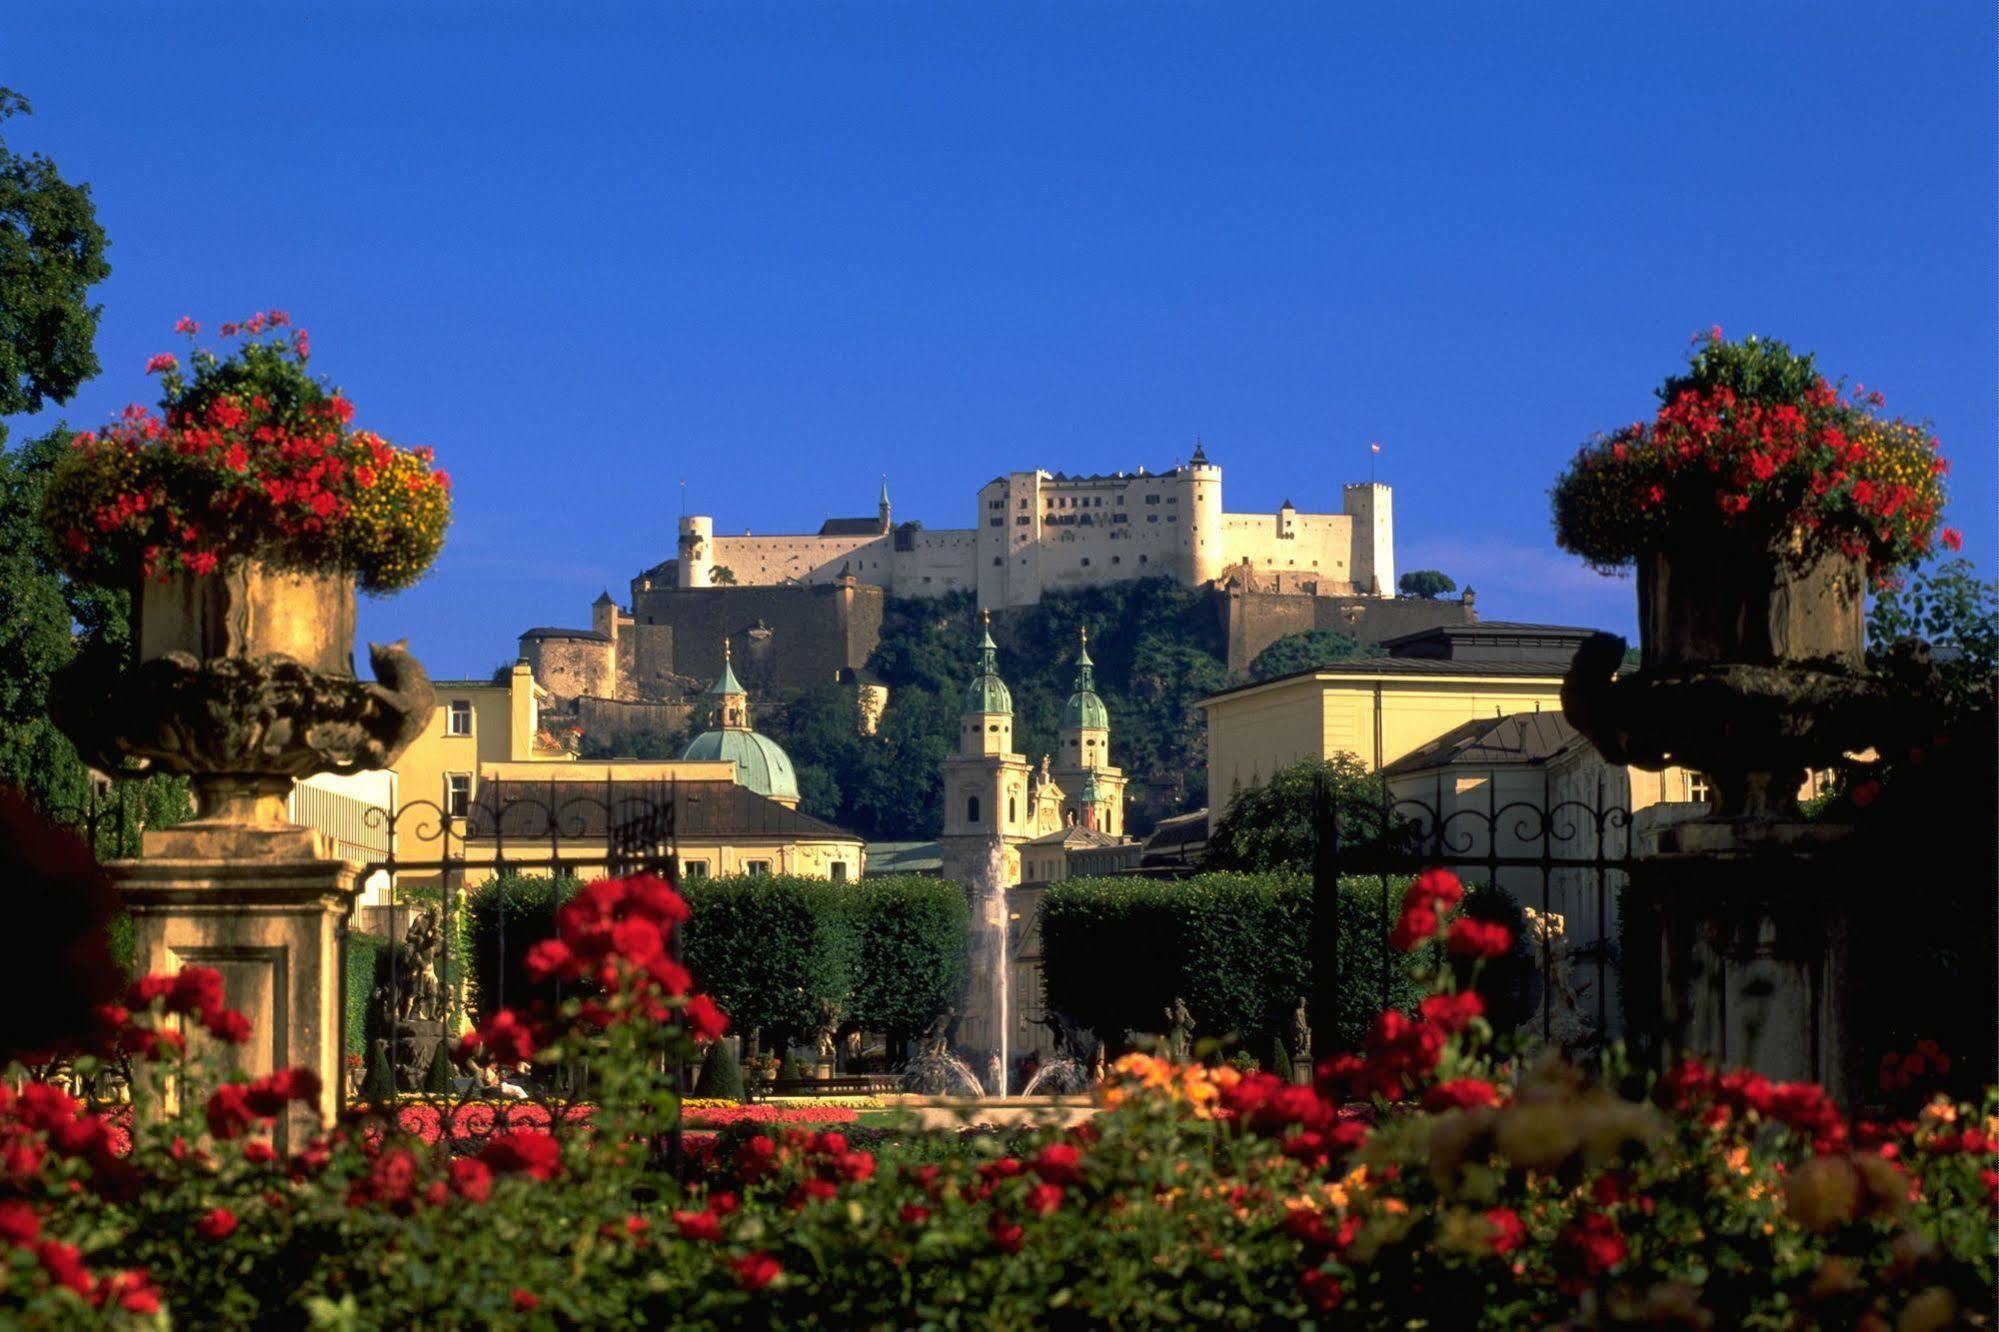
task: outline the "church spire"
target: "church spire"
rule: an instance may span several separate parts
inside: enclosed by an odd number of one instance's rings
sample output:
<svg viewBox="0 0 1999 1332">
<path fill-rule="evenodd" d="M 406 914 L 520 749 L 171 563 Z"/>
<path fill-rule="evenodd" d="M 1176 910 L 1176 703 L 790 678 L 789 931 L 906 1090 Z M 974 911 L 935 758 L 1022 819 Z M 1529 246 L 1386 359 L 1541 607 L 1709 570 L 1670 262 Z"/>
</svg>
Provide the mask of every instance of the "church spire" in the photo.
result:
<svg viewBox="0 0 1999 1332">
<path fill-rule="evenodd" d="M 982 634 L 978 649 L 979 655 L 978 672 L 967 689 L 963 711 L 967 714 L 1012 714 L 1010 693 L 997 672 L 997 647 L 990 633 L 990 612 L 981 611 Z"/>
<path fill-rule="evenodd" d="M 882 473 L 881 478 L 881 484 L 878 505 L 878 511 L 879 521 L 883 530 L 887 531 L 891 524 L 891 507 L 886 473 Z"/>
<path fill-rule="evenodd" d="M 747 693 L 733 672 L 730 641 L 724 636 L 724 661 L 722 673 L 706 693 L 715 700 L 718 713 L 717 722 L 722 729 L 748 729 Z"/>
</svg>

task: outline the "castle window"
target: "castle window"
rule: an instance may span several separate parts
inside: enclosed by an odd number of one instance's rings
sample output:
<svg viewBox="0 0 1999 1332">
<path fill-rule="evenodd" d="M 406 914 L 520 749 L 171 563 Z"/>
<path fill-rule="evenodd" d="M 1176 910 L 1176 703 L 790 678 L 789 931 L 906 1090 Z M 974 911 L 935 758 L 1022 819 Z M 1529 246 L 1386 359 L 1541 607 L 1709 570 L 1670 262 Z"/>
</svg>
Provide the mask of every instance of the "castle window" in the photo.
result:
<svg viewBox="0 0 1999 1332">
<path fill-rule="evenodd" d="M 994 556 L 992 562 L 995 567 L 999 567 L 1003 565 L 1003 556 Z"/>
<path fill-rule="evenodd" d="M 1111 558 L 1111 564 L 1116 565 L 1121 563 L 1121 557 L 1114 554 Z"/>
<path fill-rule="evenodd" d="M 1178 495 L 1174 496 L 1168 496 L 1166 502 L 1169 504 L 1177 504 L 1178 500 Z"/>
<path fill-rule="evenodd" d="M 1090 565 L 1091 561 L 1089 557 L 1081 557 L 1081 565 L 1086 567 Z"/>
<path fill-rule="evenodd" d="M 1167 515 L 1167 522 L 1177 522 L 1177 514 L 1171 514 Z"/>
<path fill-rule="evenodd" d="M 1008 819 L 1009 823 L 1017 821 L 1017 804 L 1014 797 L 1009 796 L 1008 801 Z"/>
<path fill-rule="evenodd" d="M 998 528 L 1002 526 L 1002 520 L 996 517 L 989 520 L 989 527 Z"/>
<path fill-rule="evenodd" d="M 1115 501 L 1117 505 L 1122 506 L 1125 502 L 1125 496 L 1122 492 L 1116 495 Z"/>
<path fill-rule="evenodd" d="M 979 798 L 975 795 L 967 796 L 966 809 L 966 822 L 976 824 L 980 818 L 980 805 Z"/>
<path fill-rule="evenodd" d="M 1148 556 L 1144 554 L 1140 554 L 1139 559 L 1139 564 L 1144 564 L 1148 562 Z"/>
<path fill-rule="evenodd" d="M 1029 526 L 1031 520 L 1029 516 L 1025 515 L 1021 515 L 1016 518 L 1016 526 Z"/>
<path fill-rule="evenodd" d="M 1160 502 L 1160 498 L 1157 494 L 1149 493 L 1145 497 L 1145 502 L 1150 505 L 1155 505 Z"/>
<path fill-rule="evenodd" d="M 1147 518 L 1148 523 L 1157 523 L 1158 519 L 1158 515 L 1148 515 Z"/>
<path fill-rule="evenodd" d="M 462 699 L 454 699 L 448 704 L 446 734 L 450 736 L 471 736 L 473 732 L 473 711 L 471 701 Z"/>
</svg>

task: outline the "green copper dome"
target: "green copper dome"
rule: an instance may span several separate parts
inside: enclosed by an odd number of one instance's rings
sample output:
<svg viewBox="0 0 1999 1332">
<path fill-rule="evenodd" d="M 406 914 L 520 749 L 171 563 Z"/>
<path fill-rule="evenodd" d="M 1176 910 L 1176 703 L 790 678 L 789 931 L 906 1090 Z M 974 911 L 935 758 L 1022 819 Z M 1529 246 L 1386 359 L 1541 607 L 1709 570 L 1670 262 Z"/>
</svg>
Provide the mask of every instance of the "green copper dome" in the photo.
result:
<svg viewBox="0 0 1999 1332">
<path fill-rule="evenodd" d="M 1074 693 L 1068 698 L 1062 713 L 1061 726 L 1065 729 L 1093 728 L 1109 729 L 1108 713 L 1101 699 L 1094 691 L 1093 663 L 1087 651 L 1087 630 L 1083 629 L 1077 664 L 1078 670 Z"/>
<path fill-rule="evenodd" d="M 996 671 L 996 645 L 991 638 L 988 625 L 982 635 L 980 646 L 980 671 L 967 688 L 964 699 L 963 714 L 1012 714 L 1010 692 Z"/>
<path fill-rule="evenodd" d="M 730 761 L 735 764 L 738 783 L 754 792 L 771 798 L 795 801 L 800 797 L 794 768 L 787 754 L 777 743 L 753 731 L 748 724 L 747 692 L 734 674 L 726 639 L 724 643 L 724 670 L 706 694 L 718 700 L 720 725 L 692 739 L 680 757 L 688 761 Z"/>
<path fill-rule="evenodd" d="M 735 762 L 738 782 L 752 791 L 776 799 L 796 799 L 800 795 L 792 761 L 778 744 L 756 732 L 744 729 L 726 729 L 703 732 L 689 743 L 681 756 L 683 760 L 727 760 Z"/>
</svg>

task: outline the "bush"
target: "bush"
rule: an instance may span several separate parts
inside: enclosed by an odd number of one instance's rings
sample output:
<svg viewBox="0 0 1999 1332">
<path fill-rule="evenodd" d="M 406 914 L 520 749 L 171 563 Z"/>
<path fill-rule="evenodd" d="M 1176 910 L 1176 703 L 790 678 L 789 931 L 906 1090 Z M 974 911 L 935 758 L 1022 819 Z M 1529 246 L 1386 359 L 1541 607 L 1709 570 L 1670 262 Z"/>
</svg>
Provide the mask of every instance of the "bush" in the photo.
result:
<svg viewBox="0 0 1999 1332">
<path fill-rule="evenodd" d="M 761 1028 L 767 1048 L 781 1049 L 783 1042 L 818 1027 L 827 1010 L 845 1011 L 851 991 L 853 936 L 844 885 L 792 876 L 697 879 L 682 887 L 692 914 L 684 932 L 683 960 L 728 1014 L 739 1033 Z"/>
<path fill-rule="evenodd" d="M 356 932 L 348 934 L 345 945 L 344 1053 L 367 1055 L 370 1043 L 371 996 L 381 969 L 382 957 L 388 946 L 386 941 L 374 935 Z"/>
<path fill-rule="evenodd" d="M 737 1102 L 743 1101 L 745 1093 L 741 1069 L 727 1040 L 717 1040 L 711 1044 L 703 1060 L 697 1082 L 698 1094 L 701 1098 Z"/>
<path fill-rule="evenodd" d="M 957 885 L 935 878 L 895 877 L 864 880 L 837 888 L 845 899 L 854 943 L 847 1020 L 867 1030 L 887 1033 L 891 1058 L 900 1053 L 901 1042 L 930 1023 L 955 1001 L 966 981 L 969 911 L 964 892 Z"/>
<path fill-rule="evenodd" d="M 1091 1029 L 1113 1049 L 1124 1045 L 1126 1032 L 1158 1034 L 1166 1028 L 1165 1009 L 1177 997 L 1185 998 L 1201 1037 L 1230 1035 L 1258 1050 L 1288 1035 L 1298 1000 L 1312 991 L 1308 940 L 1312 885 L 1305 874 L 1212 874 L 1176 881 L 1125 878 L 1073 879 L 1051 887 L 1043 901 L 1041 927 L 1046 1002 Z M 1384 937 L 1400 908 L 1404 881 L 1349 878 L 1340 887 L 1340 990 L 1338 1030 L 1315 1034 L 1315 1054 L 1356 1048 L 1369 1020 L 1381 1008 L 1409 1009 L 1420 993 Z M 1497 1026 L 1509 1029 L 1524 1014 L 1528 961 L 1517 955 L 1489 965 L 1480 982 Z M 1519 936 L 1520 914 L 1509 895 L 1495 890 L 1474 890 L 1465 910 L 1471 915 L 1503 921 Z"/>
<path fill-rule="evenodd" d="M 556 985 L 530 981 L 525 969 L 525 955 L 534 942 L 555 933 L 555 909 L 576 892 L 579 884 L 575 878 L 505 874 L 467 890 L 462 914 L 466 941 L 472 959 L 473 1009 L 482 1019 L 503 1006 L 521 1007 L 537 999 L 553 1004 L 557 997 Z"/>
</svg>

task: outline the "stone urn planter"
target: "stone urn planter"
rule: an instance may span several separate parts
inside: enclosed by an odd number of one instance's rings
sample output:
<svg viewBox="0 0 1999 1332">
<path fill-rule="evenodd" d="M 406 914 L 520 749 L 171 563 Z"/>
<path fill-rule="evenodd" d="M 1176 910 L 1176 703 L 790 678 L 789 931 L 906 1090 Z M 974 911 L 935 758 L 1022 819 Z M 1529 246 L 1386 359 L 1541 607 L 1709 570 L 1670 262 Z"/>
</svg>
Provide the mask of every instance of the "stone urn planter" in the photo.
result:
<svg viewBox="0 0 1999 1332">
<path fill-rule="evenodd" d="M 1781 545 L 1689 542 L 1685 547 L 1645 551 L 1637 561 L 1641 664 L 1636 674 L 1620 675 L 1625 640 L 1600 634 L 1578 653 L 1563 687 L 1564 712 L 1610 761 L 1656 770 L 1673 764 L 1704 773 L 1712 783 L 1711 817 L 1722 819 L 1792 818 L 1798 814 L 1797 794 L 1808 772 L 1892 733 L 1897 694 L 1865 672 L 1862 568 L 1856 560 L 1834 555 L 1801 561 Z"/>
<path fill-rule="evenodd" d="M 434 693 L 425 672 L 402 643 L 369 647 L 376 682 L 360 681 L 354 674 L 355 588 L 352 576 L 280 570 L 250 559 L 200 577 L 182 572 L 134 588 L 134 662 L 125 670 L 78 662 L 56 676 L 51 712 L 90 762 L 114 771 L 131 762 L 192 778 L 198 817 L 183 829 L 289 830 L 284 801 L 296 780 L 318 772 L 346 773 L 387 766 L 421 731 L 434 708 Z"/>
</svg>

